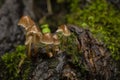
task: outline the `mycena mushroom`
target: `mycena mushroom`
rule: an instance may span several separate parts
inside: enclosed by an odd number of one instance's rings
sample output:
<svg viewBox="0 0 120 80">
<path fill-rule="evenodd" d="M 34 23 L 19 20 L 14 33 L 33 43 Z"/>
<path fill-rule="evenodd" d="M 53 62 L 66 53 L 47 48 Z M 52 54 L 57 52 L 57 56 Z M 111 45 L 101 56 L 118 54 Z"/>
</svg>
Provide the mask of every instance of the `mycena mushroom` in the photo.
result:
<svg viewBox="0 0 120 80">
<path fill-rule="evenodd" d="M 59 48 L 60 42 L 58 37 L 57 34 L 53 34 L 53 41 L 54 39 L 53 46 L 54 46 L 53 51 L 56 51 L 54 52 L 59 51 Z"/>
<path fill-rule="evenodd" d="M 71 35 L 71 33 L 69 29 L 68 29 L 66 25 L 60 25 L 57 30 L 56 32 L 60 32 L 65 36 L 67 37 Z"/>
<path fill-rule="evenodd" d="M 46 45 L 46 49 L 47 53 L 49 56 L 50 57 L 54 56 L 53 55 L 51 51 L 50 53 L 48 49 L 50 49 L 48 47 L 50 46 L 48 45 L 53 45 L 54 40 L 53 39 L 52 34 L 49 28 L 48 24 L 45 24 L 41 26 L 43 35 L 41 39 L 41 43 L 45 44 Z"/>
<path fill-rule="evenodd" d="M 24 16 L 21 18 L 20 19 L 18 23 L 18 25 L 22 26 L 26 31 L 31 27 L 34 25 L 35 25 L 35 24 L 29 16 Z"/>
<path fill-rule="evenodd" d="M 30 59 L 32 55 L 31 52 L 31 45 L 34 44 L 35 45 L 39 42 L 40 42 L 41 37 L 41 33 L 37 26 L 35 24 L 33 20 L 28 16 L 24 16 L 21 18 L 20 19 L 18 23 L 18 25 L 23 27 L 25 29 L 26 33 L 25 36 L 26 34 L 26 39 L 25 44 L 27 48 L 27 54 Z M 18 66 L 19 70 L 18 73 L 20 70 L 20 68 L 24 61 L 26 57 L 25 57 L 20 60 L 22 61 L 20 61 Z M 36 49 L 38 48 L 34 47 L 35 53 L 36 56 Z"/>
<path fill-rule="evenodd" d="M 41 43 L 46 44 L 53 44 L 53 40 L 51 32 L 47 24 L 41 26 L 43 35 L 41 41 Z"/>
<path fill-rule="evenodd" d="M 57 30 L 56 33 L 59 35 L 60 34 L 59 38 L 60 36 L 61 42 L 61 48 L 65 48 L 62 46 L 66 44 L 64 43 L 67 43 L 69 36 L 71 36 L 71 33 L 67 26 L 64 24 L 65 25 L 60 25 Z"/>
<path fill-rule="evenodd" d="M 31 51 L 31 45 L 34 44 L 35 55 L 34 53 L 35 56 L 36 54 L 37 49 L 36 44 L 39 43 L 41 38 L 42 34 L 41 32 L 32 19 L 28 16 L 24 16 L 19 20 L 18 25 L 23 26 L 21 27 L 25 28 L 26 32 L 26 39 L 25 44 L 27 48 L 28 54 L 27 53 L 28 57 L 31 57 L 32 56 Z"/>
<path fill-rule="evenodd" d="M 27 35 L 26 33 L 26 40 L 25 45 L 28 46 L 29 51 L 28 52 L 28 56 L 31 57 L 32 56 L 31 51 L 31 47 L 33 43 L 34 53 L 33 55 L 35 56 L 37 52 L 38 48 L 38 46 L 37 46 L 40 42 L 40 40 L 42 35 L 37 35 L 40 33 L 36 33 L 36 34 L 31 31 L 31 33 L 30 31 Z M 31 42 L 30 43 L 30 41 L 31 41 Z"/>
</svg>

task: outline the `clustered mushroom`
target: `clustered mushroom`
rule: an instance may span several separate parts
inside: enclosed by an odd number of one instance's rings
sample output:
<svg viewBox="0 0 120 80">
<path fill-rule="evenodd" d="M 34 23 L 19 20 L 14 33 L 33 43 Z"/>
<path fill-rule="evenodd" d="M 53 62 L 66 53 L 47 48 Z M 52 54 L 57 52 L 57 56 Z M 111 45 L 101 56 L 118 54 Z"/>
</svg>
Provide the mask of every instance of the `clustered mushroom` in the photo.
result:
<svg viewBox="0 0 120 80">
<path fill-rule="evenodd" d="M 64 25 L 60 25 L 57 30 L 56 33 L 58 33 L 58 36 L 60 32 L 60 38 L 61 36 L 60 40 L 61 38 L 61 47 L 60 48 L 64 50 L 66 46 L 62 46 L 65 45 L 66 42 L 67 44 L 69 36 L 71 36 L 71 33 L 67 26 L 68 25 L 62 24 Z"/>
<path fill-rule="evenodd" d="M 53 45 L 54 46 L 53 50 L 54 48 L 54 51 L 59 51 L 59 47 L 58 46 L 60 43 L 58 36 L 56 33 L 57 33 L 61 32 L 63 36 L 67 36 L 67 37 L 71 35 L 71 34 L 66 25 L 62 25 L 59 27 L 58 28 L 58 29 L 55 34 L 53 34 L 51 32 L 49 28 L 48 24 L 45 24 L 41 26 L 41 28 L 42 30 L 39 29 L 34 22 L 29 16 L 24 16 L 19 20 L 18 25 L 22 26 L 26 31 L 26 39 L 25 44 L 27 48 L 28 53 L 28 57 L 31 57 L 32 56 L 31 51 L 31 47 L 33 43 L 34 47 L 35 53 L 34 55 L 36 55 L 36 53 L 37 49 L 36 44 L 41 43 L 41 44 L 45 44 L 48 49 L 49 44 L 50 45 Z M 48 52 L 50 51 L 46 52 L 48 53 L 49 57 L 52 57 L 53 56 L 52 52 Z M 48 50 L 47 48 L 46 50 Z"/>
<path fill-rule="evenodd" d="M 31 55 L 31 47 L 33 43 L 34 45 L 34 47 L 35 53 L 35 55 L 37 51 L 37 47 L 35 45 L 36 44 L 39 42 L 42 36 L 42 33 L 41 32 L 32 19 L 28 16 L 24 16 L 19 20 L 18 25 L 22 26 L 26 31 L 26 39 L 25 44 L 27 48 L 28 54 L 27 53 L 28 57 L 31 57 L 32 53 Z"/>
<path fill-rule="evenodd" d="M 70 36 L 71 34 L 71 33 L 67 27 L 66 25 L 63 25 L 59 26 L 56 32 L 60 32 L 65 36 Z"/>
</svg>

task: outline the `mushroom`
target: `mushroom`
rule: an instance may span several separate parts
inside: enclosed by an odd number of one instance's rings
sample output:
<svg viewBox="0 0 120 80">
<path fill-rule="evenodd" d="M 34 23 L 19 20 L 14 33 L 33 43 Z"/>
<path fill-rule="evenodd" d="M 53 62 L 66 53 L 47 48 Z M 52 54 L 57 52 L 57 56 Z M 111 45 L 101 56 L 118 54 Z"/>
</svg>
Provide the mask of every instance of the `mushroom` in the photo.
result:
<svg viewBox="0 0 120 80">
<path fill-rule="evenodd" d="M 53 54 L 52 53 L 48 51 L 48 46 L 54 43 L 53 35 L 52 35 L 50 30 L 48 24 L 43 25 L 41 26 L 43 35 L 42 34 L 41 43 L 42 43 L 46 45 L 46 50 L 49 57 L 53 56 Z"/>
<path fill-rule="evenodd" d="M 29 58 L 30 56 L 31 58 L 31 45 L 34 44 L 34 48 L 35 54 L 36 56 L 37 49 L 36 45 L 39 41 L 40 42 L 42 35 L 41 31 L 39 29 L 34 22 L 29 16 L 24 16 L 19 20 L 18 25 L 23 26 L 21 27 L 25 28 L 26 32 L 26 39 L 25 44 L 27 48 Z"/>
<path fill-rule="evenodd" d="M 41 43 L 46 44 L 53 44 L 53 38 L 50 30 L 48 24 L 45 24 L 41 26 L 43 35 L 41 41 Z"/>
<path fill-rule="evenodd" d="M 68 42 L 69 38 L 68 36 L 70 36 L 71 34 L 70 30 L 67 27 L 65 24 L 61 25 L 58 27 L 57 31 L 56 31 L 57 33 L 61 33 L 60 35 L 58 34 L 60 36 L 60 40 L 61 40 L 61 46 L 60 47 L 61 47 L 61 49 L 65 49 L 66 46 L 65 45 L 66 42 Z M 62 34 L 62 35 L 61 35 Z"/>
<path fill-rule="evenodd" d="M 58 38 L 57 34 L 53 34 L 53 38 L 54 42 L 53 41 L 54 49 L 53 47 L 54 50 L 52 51 L 56 51 L 54 52 L 59 51 L 59 46 L 57 46 L 61 43 L 60 42 Z"/>
<path fill-rule="evenodd" d="M 34 21 L 28 16 L 24 16 L 19 20 L 18 25 L 22 26 L 22 27 L 26 29 L 24 30 L 27 30 L 34 25 L 35 25 Z"/>
<path fill-rule="evenodd" d="M 46 48 L 47 55 L 50 57 L 54 56 L 52 55 L 54 54 L 50 51 L 49 53 L 49 45 L 53 44 L 54 42 L 54 41 L 53 37 L 51 33 L 44 33 L 41 40 L 41 44 L 42 43 L 46 45 L 45 49 Z"/>
<path fill-rule="evenodd" d="M 51 33 L 44 33 L 41 40 L 41 43 L 49 45 L 49 44 L 53 44 L 53 38 Z"/>
<path fill-rule="evenodd" d="M 39 35 L 31 33 L 30 33 L 26 35 L 26 39 L 25 44 L 28 50 L 28 56 L 31 57 L 32 55 L 30 49 L 31 51 L 31 47 L 33 43 L 34 48 L 33 46 L 34 50 L 34 55 L 36 55 L 38 48 L 37 44 L 39 43 L 41 38 L 40 37 Z"/>
<path fill-rule="evenodd" d="M 39 28 L 35 25 L 33 27 L 29 28 L 26 34 L 27 35 L 28 35 L 32 34 L 36 39 L 35 40 L 36 42 L 40 42 L 41 38 L 42 38 L 42 34 Z"/>
<path fill-rule="evenodd" d="M 25 27 L 26 33 L 27 31 L 26 35 L 32 34 L 36 34 L 37 36 L 41 37 L 42 34 L 40 30 L 36 25 L 32 19 L 28 16 L 24 16 L 19 20 L 18 25 L 22 26 L 24 29 Z"/>
<path fill-rule="evenodd" d="M 56 32 L 63 32 L 61 33 L 65 36 L 70 36 L 71 34 L 71 33 L 67 27 L 66 25 L 62 25 L 60 26 L 59 26 Z"/>
<path fill-rule="evenodd" d="M 27 56 L 30 57 L 31 57 L 31 48 L 32 40 L 32 36 L 28 35 L 30 36 L 26 36 L 26 39 L 25 44 L 27 48 Z"/>
<path fill-rule="evenodd" d="M 58 38 L 57 34 L 54 34 L 53 37 L 54 43 L 52 44 L 57 45 L 61 44 L 60 43 L 59 39 Z"/>
</svg>

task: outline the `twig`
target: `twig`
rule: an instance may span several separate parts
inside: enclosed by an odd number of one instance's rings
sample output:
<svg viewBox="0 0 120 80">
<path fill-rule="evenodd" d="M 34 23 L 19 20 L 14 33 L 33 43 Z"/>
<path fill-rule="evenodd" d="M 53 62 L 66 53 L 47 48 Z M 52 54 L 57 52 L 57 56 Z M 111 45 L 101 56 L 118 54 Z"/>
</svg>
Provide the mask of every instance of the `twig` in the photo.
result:
<svg viewBox="0 0 120 80">
<path fill-rule="evenodd" d="M 53 13 L 51 4 L 51 0 L 47 0 L 47 5 L 48 13 L 51 14 Z"/>
</svg>

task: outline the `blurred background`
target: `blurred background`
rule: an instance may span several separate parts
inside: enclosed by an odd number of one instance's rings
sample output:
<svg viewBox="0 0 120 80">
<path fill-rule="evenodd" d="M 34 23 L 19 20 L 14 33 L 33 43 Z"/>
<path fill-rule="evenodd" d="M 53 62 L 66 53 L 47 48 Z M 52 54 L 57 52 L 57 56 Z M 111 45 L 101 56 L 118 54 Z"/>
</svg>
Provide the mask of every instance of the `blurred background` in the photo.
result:
<svg viewBox="0 0 120 80">
<path fill-rule="evenodd" d="M 0 0 L 0 55 L 2 55 L 7 52 L 11 52 L 15 50 L 15 48 L 19 45 L 24 44 L 25 38 L 24 34 L 23 33 L 23 29 L 17 26 L 17 24 L 20 18 L 24 15 L 30 16 L 36 23 L 38 25 L 45 23 L 49 24 L 52 31 L 53 32 L 56 30 L 59 25 L 64 24 L 73 24 L 83 28 L 88 29 L 91 31 L 95 38 L 96 38 L 101 42 L 103 42 L 112 54 L 112 58 L 114 59 L 116 63 L 119 63 L 120 57 L 120 0 Z"/>
</svg>

